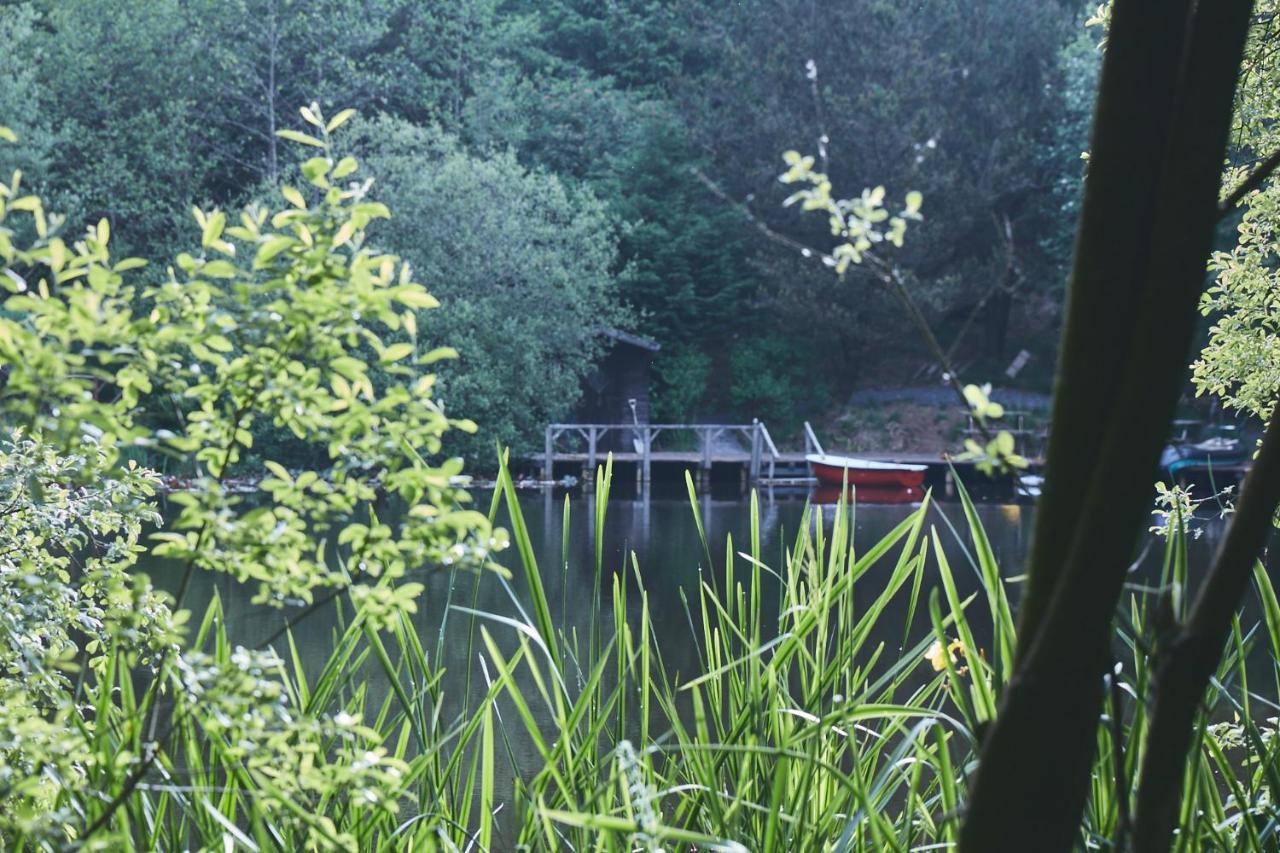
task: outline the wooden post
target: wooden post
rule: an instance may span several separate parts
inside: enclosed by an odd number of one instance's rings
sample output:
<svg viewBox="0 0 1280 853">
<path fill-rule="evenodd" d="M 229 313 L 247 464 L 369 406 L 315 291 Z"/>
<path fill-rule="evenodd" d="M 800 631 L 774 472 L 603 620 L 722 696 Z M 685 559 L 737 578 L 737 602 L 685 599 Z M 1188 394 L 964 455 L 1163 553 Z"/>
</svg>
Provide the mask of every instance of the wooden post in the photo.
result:
<svg viewBox="0 0 1280 853">
<path fill-rule="evenodd" d="M 778 451 L 768 430 L 766 425 L 761 421 L 759 427 L 764 444 L 764 449 L 768 450 L 769 454 L 768 461 L 768 479 L 772 481 L 776 478 L 776 464 Z"/>
<path fill-rule="evenodd" d="M 597 428 L 593 425 L 588 428 L 588 461 L 589 475 L 588 479 L 593 482 L 596 475 L 597 465 Z"/>
<path fill-rule="evenodd" d="M 642 483 L 646 485 L 651 482 L 651 459 L 652 429 L 647 423 L 643 429 L 642 479 Z"/>
<path fill-rule="evenodd" d="M 700 442 L 700 457 L 696 481 L 697 487 L 704 491 L 710 488 L 710 474 L 712 466 L 712 447 L 715 431 L 712 427 L 695 427 Z"/>
<path fill-rule="evenodd" d="M 761 469 L 762 444 L 761 425 L 758 419 L 753 419 L 751 439 L 751 455 L 749 477 L 752 486 L 759 480 Z"/>
<path fill-rule="evenodd" d="M 554 469 L 554 446 L 553 427 L 549 424 L 546 428 L 544 436 L 544 449 L 545 453 L 543 471 L 543 477 L 544 481 L 549 481 L 553 479 Z"/>
</svg>

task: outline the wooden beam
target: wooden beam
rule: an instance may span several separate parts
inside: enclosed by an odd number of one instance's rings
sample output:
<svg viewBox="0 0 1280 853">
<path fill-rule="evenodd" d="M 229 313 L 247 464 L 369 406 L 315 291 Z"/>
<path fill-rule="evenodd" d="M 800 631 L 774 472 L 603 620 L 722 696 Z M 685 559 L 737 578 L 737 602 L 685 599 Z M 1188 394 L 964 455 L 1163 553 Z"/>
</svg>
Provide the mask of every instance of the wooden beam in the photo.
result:
<svg viewBox="0 0 1280 853">
<path fill-rule="evenodd" d="M 549 425 L 546 429 L 544 435 L 544 451 L 543 480 L 548 481 L 553 480 L 554 462 L 554 439 L 553 426 Z"/>
</svg>

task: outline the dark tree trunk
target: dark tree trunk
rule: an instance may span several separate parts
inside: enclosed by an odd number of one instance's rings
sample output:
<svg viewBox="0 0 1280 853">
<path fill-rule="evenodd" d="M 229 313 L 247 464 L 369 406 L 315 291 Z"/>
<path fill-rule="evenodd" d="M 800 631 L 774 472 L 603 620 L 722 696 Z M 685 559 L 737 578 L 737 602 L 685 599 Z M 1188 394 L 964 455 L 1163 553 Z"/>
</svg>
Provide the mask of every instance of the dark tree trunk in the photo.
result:
<svg viewBox="0 0 1280 853">
<path fill-rule="evenodd" d="M 1217 198 L 1235 88 L 1251 7 L 1249 0 L 1217 0 L 1205 3 L 1116 0 L 1103 68 L 1056 388 L 1044 497 L 1039 512 L 1022 609 L 1016 667 L 983 747 L 960 844 L 964 851 L 1070 850 L 1076 841 L 1088 789 L 1115 607 L 1128 564 L 1146 520 L 1159 455 L 1182 385 L 1217 214 Z"/>
</svg>

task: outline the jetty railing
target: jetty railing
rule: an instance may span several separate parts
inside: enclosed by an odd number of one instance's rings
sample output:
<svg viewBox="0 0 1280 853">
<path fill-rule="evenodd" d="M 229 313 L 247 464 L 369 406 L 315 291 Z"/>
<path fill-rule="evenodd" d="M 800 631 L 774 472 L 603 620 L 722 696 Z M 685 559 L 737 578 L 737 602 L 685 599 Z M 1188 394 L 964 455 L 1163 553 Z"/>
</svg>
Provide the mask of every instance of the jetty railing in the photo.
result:
<svg viewBox="0 0 1280 853">
<path fill-rule="evenodd" d="M 638 424 L 554 423 L 546 426 L 544 443 L 543 479 L 553 479 L 553 468 L 557 455 L 556 442 L 566 435 L 578 436 L 586 442 L 585 464 L 588 470 L 594 471 L 602 455 L 600 448 L 602 439 L 611 433 L 630 438 L 634 451 L 613 452 L 615 459 L 638 462 L 640 478 L 644 482 L 651 481 L 651 466 L 654 461 L 693 462 L 703 471 L 709 471 L 716 461 L 746 462 L 750 482 L 760 480 L 766 456 L 771 477 L 780 454 L 765 425 L 755 418 L 750 424 L 690 424 L 642 423 Z M 696 436 L 697 453 L 681 452 L 654 452 L 653 441 L 662 433 L 691 432 Z M 741 437 L 749 449 L 724 450 L 718 447 L 718 442 L 725 437 Z"/>
<path fill-rule="evenodd" d="M 816 435 L 810 422 L 804 420 L 805 454 L 814 453 L 821 455 L 825 455 L 823 448 Z"/>
</svg>

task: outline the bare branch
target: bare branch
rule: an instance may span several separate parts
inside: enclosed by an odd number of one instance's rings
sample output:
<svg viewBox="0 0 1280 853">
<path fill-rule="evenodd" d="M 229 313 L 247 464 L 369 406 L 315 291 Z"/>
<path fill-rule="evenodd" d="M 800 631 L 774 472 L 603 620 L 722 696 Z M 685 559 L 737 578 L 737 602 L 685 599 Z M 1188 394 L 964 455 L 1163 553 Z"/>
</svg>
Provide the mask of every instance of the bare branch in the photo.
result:
<svg viewBox="0 0 1280 853">
<path fill-rule="evenodd" d="M 964 409 L 969 410 L 969 403 L 964 394 L 964 387 L 948 354 L 939 341 L 907 287 L 905 278 L 898 268 L 868 250 L 862 254 L 867 267 L 883 285 L 893 293 L 901 303 L 943 374 L 943 378 L 955 393 Z M 736 209 L 758 230 L 771 241 L 798 252 L 804 257 L 826 262 L 829 257 L 828 253 L 814 249 L 795 239 L 774 230 L 756 216 L 747 205 L 730 197 L 722 187 L 699 169 L 693 167 L 692 173 L 719 198 Z M 977 419 L 978 430 L 988 443 L 994 438 L 986 424 Z"/>
<path fill-rule="evenodd" d="M 748 205 L 733 198 L 717 183 L 698 168 L 694 167 L 690 170 L 713 194 L 740 212 L 746 220 L 771 241 L 798 252 L 805 258 L 821 259 L 827 256 L 825 252 L 813 248 L 795 239 L 775 231 L 757 217 Z"/>
<path fill-rule="evenodd" d="M 1256 168 L 1220 203 L 1218 208 L 1220 217 L 1229 214 L 1244 197 L 1262 185 L 1280 165 L 1280 149 L 1265 160 Z"/>
</svg>

